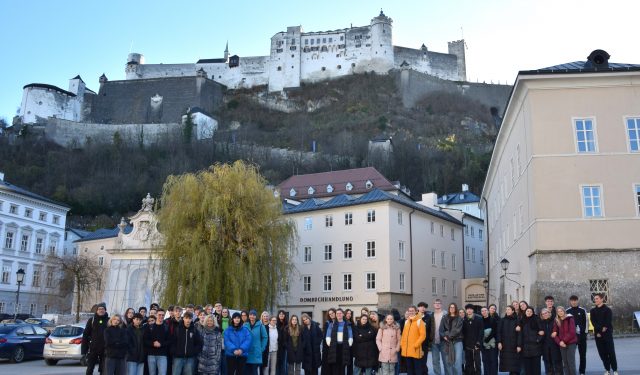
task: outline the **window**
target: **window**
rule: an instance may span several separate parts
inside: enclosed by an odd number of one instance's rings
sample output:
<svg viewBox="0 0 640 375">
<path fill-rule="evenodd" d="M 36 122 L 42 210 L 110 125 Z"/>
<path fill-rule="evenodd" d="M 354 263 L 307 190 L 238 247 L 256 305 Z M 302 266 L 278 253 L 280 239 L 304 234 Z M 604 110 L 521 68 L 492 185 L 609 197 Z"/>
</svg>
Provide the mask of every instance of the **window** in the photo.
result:
<svg viewBox="0 0 640 375">
<path fill-rule="evenodd" d="M 635 193 L 636 203 L 638 215 L 640 215 L 640 185 L 635 185 Z"/>
<path fill-rule="evenodd" d="M 465 235 L 468 236 L 469 234 L 469 226 L 466 226 L 465 224 Z"/>
<path fill-rule="evenodd" d="M 479 229 L 478 232 L 478 236 L 479 240 L 481 240 L 482 242 L 483 238 L 483 229 Z"/>
<path fill-rule="evenodd" d="M 399 225 L 403 225 L 403 213 L 402 211 L 398 211 L 397 216 L 398 223 Z"/>
<path fill-rule="evenodd" d="M 440 233 L 441 237 L 444 237 L 444 226 L 442 223 L 440 226 Z"/>
<path fill-rule="evenodd" d="M 596 152 L 596 143 L 594 130 L 593 120 L 589 119 L 578 119 L 574 120 L 578 153 L 591 153 Z"/>
<path fill-rule="evenodd" d="M 331 261 L 332 259 L 332 245 L 329 244 L 324 246 L 324 260 L 327 261 Z"/>
<path fill-rule="evenodd" d="M 343 290 L 347 291 L 351 291 L 352 289 L 352 274 L 344 274 L 343 277 Z"/>
<path fill-rule="evenodd" d="M 315 189 L 313 187 L 309 187 L 308 190 L 308 195 L 313 195 L 315 193 Z"/>
<path fill-rule="evenodd" d="M 9 213 L 13 214 L 17 214 L 18 212 L 18 206 L 13 204 L 11 204 L 10 207 Z"/>
<path fill-rule="evenodd" d="M 309 40 L 307 39 L 305 39 L 305 45 L 308 45 L 309 44 Z"/>
<path fill-rule="evenodd" d="M 26 252 L 28 249 L 29 239 L 29 235 L 25 235 L 23 234 L 22 236 L 20 250 L 24 252 Z"/>
<path fill-rule="evenodd" d="M 455 229 L 453 228 L 451 228 L 450 231 L 451 240 L 455 240 Z"/>
<path fill-rule="evenodd" d="M 325 218 L 325 227 L 327 227 L 328 228 L 333 226 L 333 216 L 331 215 L 326 215 Z"/>
<path fill-rule="evenodd" d="M 41 271 L 38 269 L 34 269 L 32 279 L 32 286 L 35 287 L 39 287 L 40 285 Z"/>
<path fill-rule="evenodd" d="M 96 290 L 100 291 L 101 289 L 102 280 L 101 277 L 98 277 L 96 280 Z"/>
<path fill-rule="evenodd" d="M 30 308 L 29 313 L 31 315 L 35 315 L 36 309 L 36 304 L 32 304 L 34 303 L 30 304 Z"/>
<path fill-rule="evenodd" d="M 629 143 L 629 148 L 631 152 L 636 152 L 640 151 L 640 118 L 627 118 L 627 132 Z"/>
<path fill-rule="evenodd" d="M 446 254 L 443 250 L 441 253 L 441 266 L 442 268 L 446 268 L 446 259 L 445 261 Z"/>
<path fill-rule="evenodd" d="M 53 271 L 49 270 L 48 269 L 46 276 L 46 287 L 53 287 Z"/>
<path fill-rule="evenodd" d="M 32 209 L 28 208 L 25 208 L 25 214 L 24 216 L 28 218 L 31 218 L 32 216 L 32 211 L 33 213 Z"/>
<path fill-rule="evenodd" d="M 434 230 L 435 226 L 434 222 L 431 222 L 430 225 L 430 230 L 431 234 L 434 234 Z"/>
<path fill-rule="evenodd" d="M 367 211 L 367 222 L 370 223 L 375 222 L 375 210 L 371 209 Z"/>
<path fill-rule="evenodd" d="M 401 291 L 405 291 L 405 273 L 401 272 L 399 275 L 399 290 Z"/>
<path fill-rule="evenodd" d="M 5 242 L 5 248 L 8 249 L 13 249 L 14 232 L 8 232 L 6 233 Z"/>
<path fill-rule="evenodd" d="M 604 293 L 604 302 L 609 304 L 609 287 L 607 279 L 598 279 L 594 280 L 589 280 L 591 296 L 591 300 L 593 303 L 595 294 L 600 293 Z"/>
<path fill-rule="evenodd" d="M 466 246 L 465 249 L 465 260 L 468 261 L 470 260 L 470 250 L 469 246 Z"/>
<path fill-rule="evenodd" d="M 369 290 L 375 290 L 376 288 L 376 274 L 372 272 L 368 272 L 370 273 L 366 273 L 366 289 Z"/>
<path fill-rule="evenodd" d="M 312 260 L 312 250 L 311 246 L 305 246 L 303 255 L 304 257 L 303 262 L 306 263 L 310 263 Z"/>
<path fill-rule="evenodd" d="M 51 254 L 55 254 L 56 252 L 57 243 L 57 239 L 53 238 L 49 241 L 51 241 L 49 245 L 49 253 Z"/>
<path fill-rule="evenodd" d="M 475 228 L 472 226 L 470 228 L 470 233 L 471 237 L 474 237 L 475 234 L 474 231 Z"/>
<path fill-rule="evenodd" d="M 472 262 L 475 263 L 476 261 L 476 249 L 474 248 L 473 247 L 471 252 L 472 258 Z"/>
<path fill-rule="evenodd" d="M 405 250 L 405 245 L 404 241 L 399 241 L 398 246 L 398 256 L 399 260 L 404 260 L 406 259 Z"/>
<path fill-rule="evenodd" d="M 12 268 L 10 265 L 3 265 L 2 271 L 2 275 L 1 282 L 4 284 L 9 284 L 10 282 L 10 280 Z"/>
<path fill-rule="evenodd" d="M 311 276 L 303 276 L 303 291 L 306 292 L 311 292 Z"/>
<path fill-rule="evenodd" d="M 352 243 L 345 243 L 344 245 L 343 258 L 346 259 L 352 259 L 353 253 L 353 248 Z"/>
<path fill-rule="evenodd" d="M 457 284 L 456 280 L 452 280 L 452 291 L 453 297 L 457 297 L 458 296 L 457 289 Z"/>
<path fill-rule="evenodd" d="M 436 259 L 437 255 L 435 254 L 438 252 L 434 249 L 432 249 L 432 266 L 434 266 L 435 267 L 437 263 Z"/>
<path fill-rule="evenodd" d="M 311 230 L 312 228 L 312 218 L 310 217 L 305 217 L 305 221 L 304 228 L 306 230 Z"/>
<path fill-rule="evenodd" d="M 452 254 L 452 269 L 454 272 L 457 268 L 457 261 L 456 254 Z"/>
<path fill-rule="evenodd" d="M 49 312 L 49 305 L 45 304 L 43 307 L 43 314 L 48 314 Z"/>
<path fill-rule="evenodd" d="M 5 311 L 6 307 L 5 302 L 0 302 L 0 313 L 5 313 Z"/>
<path fill-rule="evenodd" d="M 102 256 L 98 257 L 98 264 L 99 266 L 103 266 L 104 264 L 104 258 L 105 257 Z"/>
<path fill-rule="evenodd" d="M 603 217 L 602 211 L 601 196 L 600 186 L 582 186 L 583 212 L 584 217 Z"/>
<path fill-rule="evenodd" d="M 332 291 L 332 275 L 323 275 L 323 291 L 328 292 Z"/>
<path fill-rule="evenodd" d="M 480 248 L 479 253 L 480 264 L 484 264 L 484 251 L 485 250 L 481 249 Z"/>
<path fill-rule="evenodd" d="M 437 280 L 436 278 L 432 278 L 432 295 L 437 295 Z"/>
<path fill-rule="evenodd" d="M 60 217 L 58 216 L 53 216 L 53 224 L 58 225 L 59 223 L 59 221 Z"/>
<path fill-rule="evenodd" d="M 352 225 L 352 213 L 350 212 L 346 213 L 345 214 L 345 225 Z"/>
<path fill-rule="evenodd" d="M 367 258 L 375 258 L 376 254 L 376 245 L 375 241 L 367 241 L 366 245 L 367 251 Z"/>
<path fill-rule="evenodd" d="M 43 249 L 43 245 L 44 239 L 40 237 L 36 239 L 36 245 L 35 250 L 36 254 L 41 254 Z"/>
<path fill-rule="evenodd" d="M 442 279 L 441 282 L 441 294 L 443 295 L 447 295 L 447 283 L 446 279 Z"/>
<path fill-rule="evenodd" d="M 47 213 L 45 212 L 40 212 L 39 215 L 39 220 L 42 221 L 46 221 L 47 215 Z"/>
</svg>

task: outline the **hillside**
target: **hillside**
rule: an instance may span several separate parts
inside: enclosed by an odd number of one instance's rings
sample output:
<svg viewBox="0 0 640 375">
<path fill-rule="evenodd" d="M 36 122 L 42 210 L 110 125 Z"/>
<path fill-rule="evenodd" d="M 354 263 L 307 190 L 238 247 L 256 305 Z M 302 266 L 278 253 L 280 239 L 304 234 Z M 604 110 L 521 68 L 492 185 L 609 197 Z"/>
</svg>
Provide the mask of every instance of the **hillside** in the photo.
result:
<svg viewBox="0 0 640 375">
<path fill-rule="evenodd" d="M 109 144 L 90 143 L 82 149 L 64 149 L 29 133 L 12 141 L 6 137 L 0 137 L 0 171 L 5 172 L 7 181 L 72 205 L 71 222 L 81 226 L 108 224 L 138 207 L 140 199 L 148 192 L 158 196 L 167 175 L 199 170 L 217 162 L 224 162 L 242 158 L 259 164 L 262 172 L 272 184 L 276 184 L 294 173 L 305 173 L 372 165 L 392 180 L 399 180 L 415 195 L 430 191 L 442 193 L 460 190 L 461 183 L 467 183 L 476 194 L 481 190 L 496 131 L 495 122 L 488 107 L 457 93 L 434 91 L 419 99 L 413 108 L 404 108 L 397 84 L 397 77 L 365 74 L 312 85 L 304 85 L 301 89 L 288 92 L 286 98 L 266 94 L 263 89 L 227 91 L 223 108 L 216 115 L 220 120 L 220 129 L 214 140 L 196 142 L 168 138 L 159 144 L 144 147 L 133 140 L 123 140 L 116 136 Z M 255 151 L 275 147 L 297 151 L 311 151 L 314 140 L 317 153 L 312 160 L 294 157 L 295 151 L 276 158 Z M 369 140 L 376 138 L 387 139 L 391 137 L 393 152 L 369 148 Z"/>
</svg>

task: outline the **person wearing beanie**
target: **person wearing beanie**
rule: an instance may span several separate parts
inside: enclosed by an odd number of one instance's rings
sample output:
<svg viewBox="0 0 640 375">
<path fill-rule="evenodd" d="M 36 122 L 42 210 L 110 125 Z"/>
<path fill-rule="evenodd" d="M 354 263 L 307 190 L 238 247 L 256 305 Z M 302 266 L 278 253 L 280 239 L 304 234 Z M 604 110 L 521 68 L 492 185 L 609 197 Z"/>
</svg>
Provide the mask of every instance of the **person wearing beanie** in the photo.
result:
<svg viewBox="0 0 640 375">
<path fill-rule="evenodd" d="M 103 368 L 104 364 L 104 351 L 105 347 L 104 338 L 104 334 L 109 318 L 106 308 L 106 303 L 103 302 L 96 305 L 96 310 L 93 317 L 89 318 L 83 332 L 83 337 L 81 347 L 81 353 L 86 356 L 87 364 L 86 375 L 92 375 L 95 367 L 97 364 L 99 370 Z"/>
<path fill-rule="evenodd" d="M 258 371 L 262 366 L 262 354 L 266 347 L 268 339 L 266 330 L 263 324 L 260 323 L 257 318 L 257 311 L 253 309 L 249 311 L 248 320 L 244 325 L 249 329 L 252 339 L 247 359 L 247 369 L 246 373 L 249 375 L 259 375 Z"/>
<path fill-rule="evenodd" d="M 251 344 L 252 337 L 249 329 L 244 326 L 241 321 L 241 317 L 240 313 L 236 312 L 232 315 L 229 327 L 224 332 L 224 345 L 225 357 L 227 364 L 227 375 L 244 375 L 244 369 Z"/>
<path fill-rule="evenodd" d="M 473 305 L 468 303 L 465 307 L 465 317 L 463 321 L 462 333 L 463 337 L 463 345 L 465 356 L 465 373 L 469 375 L 481 375 L 481 358 L 480 350 L 482 347 L 484 332 L 483 326 L 484 324 L 481 317 L 475 314 Z"/>
<path fill-rule="evenodd" d="M 144 348 L 143 331 L 142 325 L 143 315 L 139 313 L 135 313 L 132 319 L 132 324 L 126 328 L 127 332 L 128 348 L 126 358 L 127 374 L 134 375 L 143 375 L 145 358 Z"/>
</svg>

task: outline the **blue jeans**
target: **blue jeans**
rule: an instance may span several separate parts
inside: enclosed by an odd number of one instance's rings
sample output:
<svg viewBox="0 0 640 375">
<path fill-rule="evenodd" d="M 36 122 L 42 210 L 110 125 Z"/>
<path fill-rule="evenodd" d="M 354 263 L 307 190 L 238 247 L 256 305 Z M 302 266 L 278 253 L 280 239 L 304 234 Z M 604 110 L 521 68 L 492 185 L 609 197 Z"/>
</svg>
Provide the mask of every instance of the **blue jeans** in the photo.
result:
<svg viewBox="0 0 640 375">
<path fill-rule="evenodd" d="M 194 369 L 195 357 L 174 357 L 172 367 L 172 375 L 194 375 Z"/>
<path fill-rule="evenodd" d="M 463 354 L 463 343 L 460 341 L 453 343 L 454 353 L 454 362 L 452 363 L 449 362 L 448 358 L 445 357 L 445 364 L 448 369 L 448 375 L 462 375 Z"/>
<path fill-rule="evenodd" d="M 160 356 L 148 355 L 148 359 L 149 375 L 166 375 L 167 371 L 167 356 Z"/>
<path fill-rule="evenodd" d="M 144 363 L 140 363 L 129 361 L 127 361 L 127 375 L 144 375 Z"/>
<path fill-rule="evenodd" d="M 366 375 L 371 375 L 372 373 L 372 368 L 359 368 L 361 367 L 354 366 L 354 375 L 359 375 L 363 373 Z"/>
<path fill-rule="evenodd" d="M 442 371 L 441 362 L 444 366 L 444 374 L 449 375 L 447 366 L 444 362 L 443 352 L 444 350 L 444 342 L 441 342 L 437 344 L 434 343 L 431 345 L 432 361 L 433 370 L 435 375 L 442 375 Z"/>
</svg>

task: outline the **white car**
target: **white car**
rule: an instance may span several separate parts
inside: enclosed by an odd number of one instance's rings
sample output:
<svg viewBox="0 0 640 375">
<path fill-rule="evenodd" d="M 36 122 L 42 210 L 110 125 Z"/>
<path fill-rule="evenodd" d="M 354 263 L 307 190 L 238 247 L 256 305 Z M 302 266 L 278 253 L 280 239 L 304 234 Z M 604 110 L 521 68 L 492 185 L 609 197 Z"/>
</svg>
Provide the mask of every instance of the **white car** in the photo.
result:
<svg viewBox="0 0 640 375">
<path fill-rule="evenodd" d="M 56 365 L 59 360 L 67 359 L 74 360 L 80 360 L 84 366 L 85 359 L 81 352 L 82 338 L 84 326 L 80 325 L 64 325 L 60 326 L 57 326 L 46 339 L 43 351 L 43 356 L 46 364 L 51 366 Z"/>
</svg>

